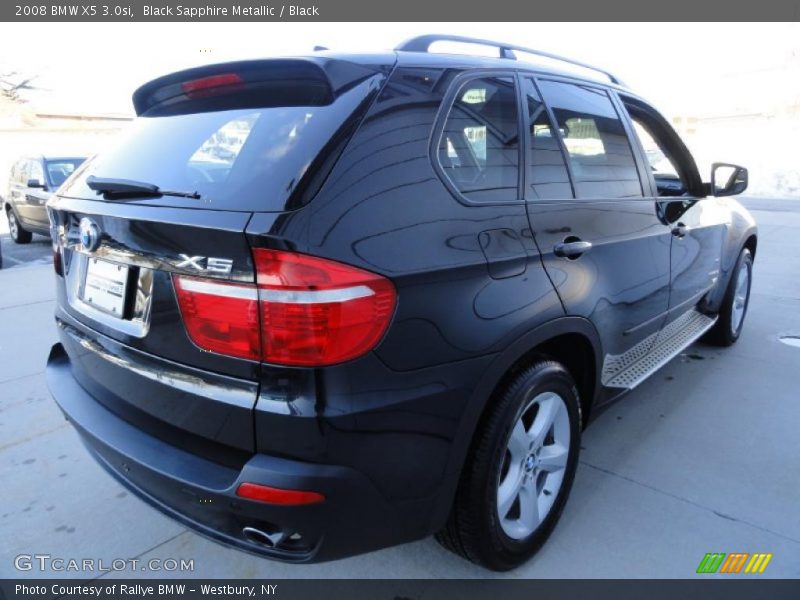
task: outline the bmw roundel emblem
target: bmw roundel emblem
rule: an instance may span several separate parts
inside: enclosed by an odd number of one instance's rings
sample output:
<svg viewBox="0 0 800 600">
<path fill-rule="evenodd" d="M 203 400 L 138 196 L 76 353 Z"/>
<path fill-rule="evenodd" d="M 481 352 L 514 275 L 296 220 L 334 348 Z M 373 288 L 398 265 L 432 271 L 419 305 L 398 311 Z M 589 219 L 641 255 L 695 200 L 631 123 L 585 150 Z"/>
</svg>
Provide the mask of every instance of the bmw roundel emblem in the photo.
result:
<svg viewBox="0 0 800 600">
<path fill-rule="evenodd" d="M 99 247 L 100 239 L 100 232 L 98 226 L 90 218 L 82 218 L 79 225 L 80 242 L 85 250 L 91 252 L 95 250 Z"/>
</svg>

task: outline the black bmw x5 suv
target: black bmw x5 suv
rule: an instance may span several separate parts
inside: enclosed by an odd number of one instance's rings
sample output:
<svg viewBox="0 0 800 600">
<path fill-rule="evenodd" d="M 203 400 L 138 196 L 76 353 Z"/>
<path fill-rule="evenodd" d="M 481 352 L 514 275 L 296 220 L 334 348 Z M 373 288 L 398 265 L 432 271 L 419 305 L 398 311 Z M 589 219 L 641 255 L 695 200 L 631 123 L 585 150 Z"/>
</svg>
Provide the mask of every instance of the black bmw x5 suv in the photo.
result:
<svg viewBox="0 0 800 600">
<path fill-rule="evenodd" d="M 314 54 L 308 57 L 235 62 L 181 71 L 146 83 L 132 96 L 139 119 L 127 141 L 82 166 L 48 203 L 59 292 L 56 317 L 60 338 L 48 357 L 47 378 L 54 397 L 100 464 L 144 500 L 202 534 L 247 551 L 293 562 L 329 560 L 435 534 L 445 547 L 493 570 L 511 569 L 531 556 L 553 530 L 569 494 L 577 464 L 581 431 L 597 408 L 631 389 L 703 334 L 725 346 L 738 339 L 746 311 L 757 240 L 754 220 L 731 196 L 747 188 L 747 170 L 718 163 L 705 184 L 689 152 L 663 116 L 609 73 L 561 58 L 568 71 L 545 69 L 533 49 L 460 38 L 499 48 L 497 58 L 435 54 L 428 48 L 445 36 L 422 36 L 385 55 Z"/>
</svg>

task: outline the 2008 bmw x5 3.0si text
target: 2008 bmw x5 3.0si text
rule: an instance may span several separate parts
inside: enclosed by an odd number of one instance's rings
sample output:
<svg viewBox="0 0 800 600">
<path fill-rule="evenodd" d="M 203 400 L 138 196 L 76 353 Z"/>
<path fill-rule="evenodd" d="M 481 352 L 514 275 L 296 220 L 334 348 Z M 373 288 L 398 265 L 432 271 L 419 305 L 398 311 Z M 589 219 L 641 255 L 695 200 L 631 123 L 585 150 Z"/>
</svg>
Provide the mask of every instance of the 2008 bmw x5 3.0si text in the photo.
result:
<svg viewBox="0 0 800 600">
<path fill-rule="evenodd" d="M 300 562 L 334 559 L 436 534 L 445 547 L 494 570 L 511 569 L 531 556 L 553 531 L 575 476 L 581 431 L 597 408 L 629 390 L 702 335 L 726 346 L 738 339 L 746 312 L 757 239 L 754 221 L 731 196 L 747 187 L 747 170 L 733 165 L 714 164 L 710 183 L 704 183 L 685 145 L 662 116 L 610 74 L 560 58 L 572 71 L 548 70 L 536 64 L 537 51 L 497 43 L 498 59 L 429 52 L 439 35 L 409 40 L 393 53 L 368 55 L 315 54 L 309 57 L 245 61 L 191 69 L 156 79 L 134 92 L 138 121 L 126 142 L 83 165 L 49 203 L 58 285 L 57 321 L 60 338 L 48 357 L 47 378 L 54 397 L 100 464 L 134 492 L 178 521 L 219 541 L 276 559 Z"/>
</svg>

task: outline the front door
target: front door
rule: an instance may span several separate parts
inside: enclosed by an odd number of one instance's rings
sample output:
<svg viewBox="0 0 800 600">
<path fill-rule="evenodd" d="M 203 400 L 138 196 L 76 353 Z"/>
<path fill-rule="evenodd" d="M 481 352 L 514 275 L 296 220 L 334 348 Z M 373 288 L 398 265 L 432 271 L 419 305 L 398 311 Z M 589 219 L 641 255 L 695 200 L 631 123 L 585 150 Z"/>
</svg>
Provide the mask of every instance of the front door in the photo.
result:
<svg viewBox="0 0 800 600">
<path fill-rule="evenodd" d="M 665 326 L 685 316 L 694 309 L 715 286 L 719 280 L 722 250 L 726 228 L 729 224 L 729 213 L 723 205 L 724 200 L 706 196 L 696 166 L 690 154 L 668 123 L 654 110 L 639 100 L 620 96 L 621 100 L 632 121 L 637 140 L 649 164 L 648 175 L 656 197 L 661 206 L 662 217 L 672 232 L 671 257 L 671 279 L 668 317 Z"/>
<path fill-rule="evenodd" d="M 624 372 L 647 355 L 664 320 L 669 301 L 671 229 L 659 218 L 658 203 L 643 191 L 642 162 L 632 148 L 627 129 L 607 91 L 601 88 L 561 81 L 540 79 L 535 83 L 527 77 L 524 81 L 524 95 L 528 106 L 526 196 L 531 226 L 545 266 L 568 314 L 586 317 L 594 323 L 602 339 L 604 355 L 602 382 L 612 387 L 629 387 L 635 383 L 624 380 Z M 549 110 L 542 104 L 537 85 Z"/>
<path fill-rule="evenodd" d="M 29 212 L 25 197 L 27 187 L 26 187 L 29 169 L 28 160 L 24 159 L 17 162 L 14 168 L 11 180 L 9 184 L 9 199 L 14 208 L 19 221 L 26 222 L 29 220 Z"/>
<path fill-rule="evenodd" d="M 47 229 L 49 225 L 46 208 L 46 203 L 49 197 L 49 194 L 45 187 L 27 187 L 28 180 L 25 181 L 25 194 L 24 201 L 26 208 L 26 218 L 30 226 L 41 229 Z M 47 186 L 47 181 L 43 166 L 42 161 L 35 159 L 29 162 L 28 175 L 29 179 L 38 181 L 43 186 Z"/>
</svg>

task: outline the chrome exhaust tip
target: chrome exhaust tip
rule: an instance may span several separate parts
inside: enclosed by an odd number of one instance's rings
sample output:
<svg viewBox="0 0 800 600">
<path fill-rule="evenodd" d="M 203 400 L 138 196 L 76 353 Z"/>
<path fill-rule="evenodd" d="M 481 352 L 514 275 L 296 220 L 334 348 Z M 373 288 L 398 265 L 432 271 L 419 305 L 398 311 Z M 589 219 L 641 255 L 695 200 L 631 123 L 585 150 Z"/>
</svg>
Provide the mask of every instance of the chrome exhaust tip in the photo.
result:
<svg viewBox="0 0 800 600">
<path fill-rule="evenodd" d="M 272 548 L 276 547 L 286 539 L 287 535 L 285 531 L 278 529 L 272 532 L 265 531 L 254 527 L 247 526 L 242 529 L 242 535 L 249 541 L 254 543 Z"/>
</svg>

